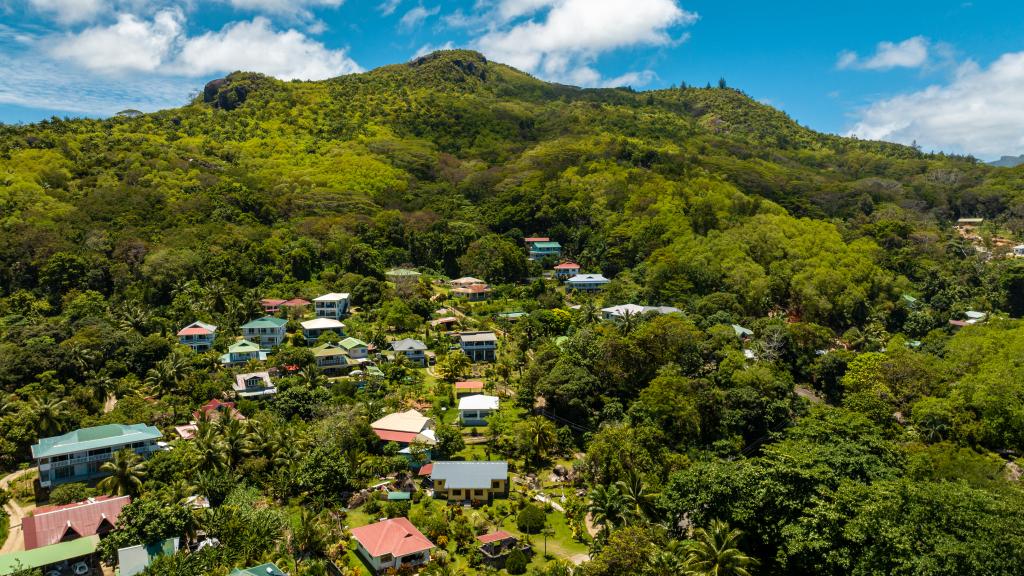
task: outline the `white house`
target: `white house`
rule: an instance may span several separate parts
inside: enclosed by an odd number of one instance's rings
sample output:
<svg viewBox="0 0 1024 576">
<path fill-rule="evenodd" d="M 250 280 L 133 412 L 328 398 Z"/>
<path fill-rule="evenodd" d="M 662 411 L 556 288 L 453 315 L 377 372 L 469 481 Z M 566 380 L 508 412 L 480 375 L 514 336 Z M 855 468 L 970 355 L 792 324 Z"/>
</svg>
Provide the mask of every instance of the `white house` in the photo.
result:
<svg viewBox="0 0 1024 576">
<path fill-rule="evenodd" d="M 261 372 L 247 373 L 236 375 L 233 388 L 238 396 L 242 398 L 257 398 L 276 394 L 276 389 L 268 372 L 262 370 Z"/>
<path fill-rule="evenodd" d="M 593 292 L 598 291 L 611 281 L 600 274 L 578 274 L 566 280 L 566 285 L 568 289 L 584 292 Z"/>
<path fill-rule="evenodd" d="M 622 320 L 628 317 L 640 315 L 651 312 L 664 315 L 665 314 L 678 313 L 682 311 L 678 308 L 667 306 L 644 306 L 633 304 L 625 304 L 601 309 L 603 319 L 613 321 Z"/>
<path fill-rule="evenodd" d="M 473 426 L 486 425 L 487 423 L 486 419 L 499 408 L 499 398 L 495 396 L 478 394 L 460 398 L 458 406 L 460 421 L 463 425 Z"/>
<path fill-rule="evenodd" d="M 320 317 L 315 319 L 301 322 L 304 336 L 309 343 L 315 343 L 325 332 L 331 332 L 340 337 L 344 336 L 344 331 L 345 325 L 337 319 Z"/>
<path fill-rule="evenodd" d="M 349 303 L 349 293 L 328 293 L 314 299 L 315 314 L 317 318 L 330 318 L 335 320 L 339 320 L 347 314 Z"/>
<path fill-rule="evenodd" d="M 180 344 L 188 346 L 194 351 L 199 353 L 208 351 L 212 348 L 218 326 L 198 321 L 185 327 L 177 333 Z"/>
<path fill-rule="evenodd" d="M 495 333 L 490 331 L 481 331 L 479 332 L 464 332 L 459 334 L 458 338 L 461 349 L 471 361 L 475 362 L 480 361 L 487 361 L 492 362 L 496 359 L 497 341 L 497 337 Z"/>
</svg>

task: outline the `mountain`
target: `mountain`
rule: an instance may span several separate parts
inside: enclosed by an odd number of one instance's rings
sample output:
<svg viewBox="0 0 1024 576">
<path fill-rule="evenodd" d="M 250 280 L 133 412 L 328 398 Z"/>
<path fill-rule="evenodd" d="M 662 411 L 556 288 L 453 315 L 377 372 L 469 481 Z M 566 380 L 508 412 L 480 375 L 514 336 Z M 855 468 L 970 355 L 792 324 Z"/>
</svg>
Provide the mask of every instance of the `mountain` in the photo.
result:
<svg viewBox="0 0 1024 576">
<path fill-rule="evenodd" d="M 998 160 L 987 163 L 992 166 L 1012 168 L 1024 164 L 1024 155 L 1016 156 L 1008 156 L 1004 155 Z"/>
</svg>

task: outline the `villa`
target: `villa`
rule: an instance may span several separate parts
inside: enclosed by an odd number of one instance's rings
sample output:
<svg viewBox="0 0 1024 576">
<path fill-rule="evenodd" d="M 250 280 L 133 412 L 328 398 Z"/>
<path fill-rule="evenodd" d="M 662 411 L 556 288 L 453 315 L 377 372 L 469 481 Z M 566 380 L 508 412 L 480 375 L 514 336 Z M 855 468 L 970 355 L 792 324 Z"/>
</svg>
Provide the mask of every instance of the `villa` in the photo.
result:
<svg viewBox="0 0 1024 576">
<path fill-rule="evenodd" d="M 462 277 L 457 279 L 453 280 L 449 283 L 452 288 L 465 288 L 470 287 L 476 285 L 486 285 L 485 281 L 477 278 L 469 277 Z"/>
<path fill-rule="evenodd" d="M 487 361 L 491 362 L 495 360 L 497 347 L 497 338 L 494 332 L 488 331 L 481 331 L 479 332 L 463 332 L 458 335 L 458 340 L 460 347 L 469 359 L 474 362 L 481 361 Z"/>
<path fill-rule="evenodd" d="M 368 354 L 368 344 L 354 337 L 348 337 L 341 341 L 339 344 L 346 352 L 350 358 L 358 360 L 367 358 Z"/>
<path fill-rule="evenodd" d="M 580 273 L 581 269 L 579 264 L 572 262 L 563 262 L 553 267 L 554 269 L 555 277 L 560 280 L 565 280 Z"/>
<path fill-rule="evenodd" d="M 217 330 L 217 326 L 198 321 L 185 327 L 177 333 L 178 339 L 180 344 L 188 346 L 194 351 L 198 353 L 206 352 L 212 348 Z"/>
<path fill-rule="evenodd" d="M 267 358 L 267 353 L 256 344 L 247 340 L 240 340 L 229 346 L 227 353 L 221 356 L 220 360 L 223 365 L 230 366 L 244 364 L 250 361 L 265 361 Z"/>
<path fill-rule="evenodd" d="M 559 242 L 551 241 L 549 239 L 533 238 L 527 238 L 526 242 L 529 259 L 534 261 L 549 258 L 560 258 L 562 248 Z"/>
<path fill-rule="evenodd" d="M 108 424 L 73 431 L 59 436 L 44 438 L 31 447 L 31 454 L 39 469 L 39 484 L 44 488 L 71 482 L 83 482 L 108 475 L 100 469 L 104 462 L 111 460 L 114 454 L 123 449 L 129 449 L 144 457 L 161 449 L 157 442 L 163 436 L 157 428 L 143 424 Z"/>
<path fill-rule="evenodd" d="M 328 332 L 333 332 L 336 336 L 343 337 L 345 325 L 341 322 L 332 318 L 319 317 L 315 319 L 301 322 L 304 337 L 308 343 L 315 343 L 324 334 Z"/>
<path fill-rule="evenodd" d="M 242 334 L 245 339 L 258 345 L 263 349 L 269 349 L 281 345 L 286 335 L 286 330 L 287 320 L 280 318 L 269 316 L 268 316 L 249 322 L 241 326 Z"/>
<path fill-rule="evenodd" d="M 386 442 L 395 442 L 401 445 L 407 446 L 414 441 L 418 441 L 428 445 L 436 444 L 433 420 L 414 409 L 408 411 L 389 414 L 373 422 L 370 426 L 381 441 Z"/>
<path fill-rule="evenodd" d="M 338 375 L 348 368 L 349 364 L 349 357 L 346 350 L 339 344 L 333 343 L 325 343 L 315 347 L 312 349 L 317 367 L 322 371 L 329 376 Z"/>
<path fill-rule="evenodd" d="M 583 292 L 595 292 L 601 289 L 611 281 L 600 274 L 578 274 L 566 280 L 566 285 L 567 289 Z"/>
<path fill-rule="evenodd" d="M 327 318 L 339 320 L 347 315 L 349 304 L 349 293 L 329 293 L 319 296 L 313 300 L 316 318 Z"/>
<path fill-rule="evenodd" d="M 464 298 L 470 302 L 475 302 L 482 301 L 487 299 L 491 291 L 490 287 L 485 284 L 476 284 L 469 286 L 452 288 L 452 295 L 457 298 Z"/>
<path fill-rule="evenodd" d="M 394 352 L 396 357 L 400 355 L 404 356 L 412 364 L 424 367 L 428 364 L 426 355 L 427 347 L 422 341 L 409 338 L 392 342 L 391 347 Z"/>
</svg>

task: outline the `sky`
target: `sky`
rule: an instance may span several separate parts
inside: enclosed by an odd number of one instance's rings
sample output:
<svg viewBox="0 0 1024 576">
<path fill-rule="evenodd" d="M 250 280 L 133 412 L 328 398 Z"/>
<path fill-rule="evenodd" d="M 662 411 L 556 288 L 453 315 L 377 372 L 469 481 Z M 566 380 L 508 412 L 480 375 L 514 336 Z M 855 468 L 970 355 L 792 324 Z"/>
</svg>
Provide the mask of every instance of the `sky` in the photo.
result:
<svg viewBox="0 0 1024 576">
<path fill-rule="evenodd" d="M 469 48 L 547 80 L 588 87 L 629 85 L 638 90 L 717 83 L 720 77 L 763 103 L 782 109 L 800 123 L 820 131 L 920 145 L 924 150 L 972 154 L 985 160 L 1024 152 L 1024 2 L 920 0 L 789 0 L 785 2 L 733 0 L 0 0 L 0 123 L 33 122 L 53 115 L 103 117 L 124 109 L 150 111 L 182 105 L 208 81 L 235 70 L 258 71 L 284 79 L 320 79 L 364 71 L 443 48 Z"/>
</svg>

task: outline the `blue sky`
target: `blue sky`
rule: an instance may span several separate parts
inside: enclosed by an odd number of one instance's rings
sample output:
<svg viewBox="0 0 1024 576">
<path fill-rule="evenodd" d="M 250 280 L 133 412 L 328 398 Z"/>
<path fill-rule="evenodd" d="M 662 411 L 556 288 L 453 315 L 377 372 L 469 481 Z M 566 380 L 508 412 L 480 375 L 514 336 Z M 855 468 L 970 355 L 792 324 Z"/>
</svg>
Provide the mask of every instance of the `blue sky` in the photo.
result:
<svg viewBox="0 0 1024 576">
<path fill-rule="evenodd" d="M 0 122 L 29 122 L 56 115 L 105 116 L 127 107 L 149 111 L 181 104 L 207 81 L 235 69 L 256 70 L 282 78 L 320 79 L 402 61 L 437 47 L 468 47 L 549 80 L 588 86 L 629 84 L 638 89 L 662 88 L 681 82 L 702 85 L 722 78 L 759 100 L 782 109 L 803 124 L 819 130 L 922 145 L 923 149 L 975 154 L 983 159 L 1024 152 L 1024 3 L 977 0 L 970 2 L 934 0 L 860 1 L 585 0 L 0 0 Z"/>
</svg>

